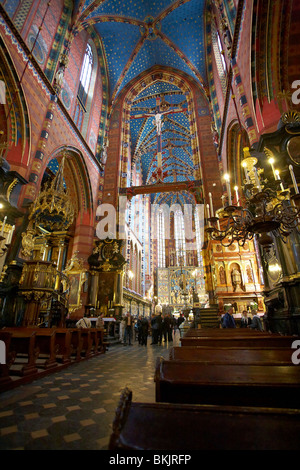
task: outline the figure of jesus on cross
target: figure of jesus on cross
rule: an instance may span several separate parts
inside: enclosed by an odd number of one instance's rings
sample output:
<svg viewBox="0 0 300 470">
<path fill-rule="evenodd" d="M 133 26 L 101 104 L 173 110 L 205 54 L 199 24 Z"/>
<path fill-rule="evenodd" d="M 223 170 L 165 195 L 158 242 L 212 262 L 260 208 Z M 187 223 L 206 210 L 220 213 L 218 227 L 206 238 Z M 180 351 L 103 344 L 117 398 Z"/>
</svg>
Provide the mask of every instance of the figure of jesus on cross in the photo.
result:
<svg viewBox="0 0 300 470">
<path fill-rule="evenodd" d="M 162 179 L 162 132 L 163 122 L 162 120 L 164 115 L 178 113 L 184 111 L 181 109 L 176 111 L 170 110 L 163 112 L 160 111 L 160 107 L 161 99 L 159 95 L 156 99 L 156 106 L 155 113 L 139 115 L 132 117 L 132 119 L 137 119 L 146 117 L 146 118 L 154 116 L 153 124 L 157 125 L 156 126 L 157 134 L 157 166 L 156 175 L 153 174 L 153 176 L 156 176 L 157 180 L 161 181 Z"/>
</svg>

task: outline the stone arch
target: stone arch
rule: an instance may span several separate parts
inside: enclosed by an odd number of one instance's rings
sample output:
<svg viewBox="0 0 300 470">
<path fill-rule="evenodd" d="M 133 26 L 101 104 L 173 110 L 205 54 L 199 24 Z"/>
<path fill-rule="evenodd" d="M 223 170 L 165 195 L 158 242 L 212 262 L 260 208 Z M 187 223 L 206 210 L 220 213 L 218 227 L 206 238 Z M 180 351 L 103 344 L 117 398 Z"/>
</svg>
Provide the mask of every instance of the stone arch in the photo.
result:
<svg viewBox="0 0 300 470">
<path fill-rule="evenodd" d="M 241 161 L 242 161 L 244 157 L 243 150 L 244 147 L 250 147 L 250 145 L 247 133 L 245 129 L 240 127 L 240 125 L 237 120 L 233 120 L 228 126 L 227 137 L 227 156 L 228 172 L 232 175 L 236 175 L 237 181 L 233 183 L 236 184 L 240 187 L 242 184 L 244 176 L 241 165 Z"/>
<path fill-rule="evenodd" d="M 130 172 L 130 154 L 129 147 L 130 125 L 130 110 L 132 101 L 138 93 L 156 81 L 164 81 L 174 84 L 184 92 L 187 98 L 188 110 L 190 122 L 190 130 L 192 137 L 191 142 L 194 164 L 195 178 L 202 181 L 202 171 L 199 138 L 197 124 L 197 115 L 195 107 L 195 90 L 201 90 L 201 86 L 190 77 L 183 73 L 170 68 L 162 68 L 155 66 L 140 75 L 131 81 L 118 96 L 110 114 L 109 127 L 109 137 L 108 156 L 105 169 L 105 178 L 103 192 L 103 201 L 114 204 L 117 208 L 117 200 L 118 188 L 124 188 L 128 186 L 128 172 Z M 203 88 L 202 91 L 208 106 L 207 90 Z M 112 184 L 116 188 L 112 192 Z"/>
<path fill-rule="evenodd" d="M 20 77 L 15 67 L 12 57 L 3 40 L 0 37 L 0 80 L 4 83 L 5 91 L 5 103 L 0 105 L 0 116 L 1 130 L 3 133 L 0 137 L 0 144 L 7 143 L 7 147 L 2 153 L 2 157 L 5 157 L 9 150 L 9 162 L 11 165 L 11 169 L 14 169 L 14 164 L 19 171 L 19 164 L 27 168 L 31 134 L 30 133 L 29 113 L 27 104 Z M 25 170 L 22 176 L 25 176 Z"/>
</svg>

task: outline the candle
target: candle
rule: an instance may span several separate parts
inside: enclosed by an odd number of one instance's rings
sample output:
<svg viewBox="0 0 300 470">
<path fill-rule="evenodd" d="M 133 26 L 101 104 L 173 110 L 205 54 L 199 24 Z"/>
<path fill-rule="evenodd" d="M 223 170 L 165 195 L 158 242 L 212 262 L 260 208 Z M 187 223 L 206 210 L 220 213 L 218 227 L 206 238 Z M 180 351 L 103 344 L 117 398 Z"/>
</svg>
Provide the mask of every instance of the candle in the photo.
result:
<svg viewBox="0 0 300 470">
<path fill-rule="evenodd" d="M 257 187 L 259 190 L 260 192 L 261 190 L 261 188 L 259 178 L 257 173 L 257 169 L 254 167 L 253 169 L 256 183 Z"/>
<path fill-rule="evenodd" d="M 275 170 L 276 179 L 279 180 L 280 180 L 279 170 Z M 280 185 L 281 191 L 284 191 L 284 188 L 282 182 Z"/>
<path fill-rule="evenodd" d="M 227 173 L 225 176 L 227 190 L 228 200 L 228 204 L 230 205 L 232 204 L 231 191 L 229 179 L 229 175 Z"/>
<path fill-rule="evenodd" d="M 223 209 L 225 206 L 225 196 L 223 195 L 221 197 Z"/>
<path fill-rule="evenodd" d="M 236 196 L 236 205 L 239 205 L 239 199 L 238 186 L 235 186 L 234 188 Z"/>
<path fill-rule="evenodd" d="M 12 235 L 12 230 L 13 230 L 12 228 L 9 232 L 9 233 L 5 242 L 6 245 L 9 245 L 11 241 Z"/>
<path fill-rule="evenodd" d="M 289 165 L 289 168 L 293 184 L 294 188 L 296 194 L 299 194 L 299 191 L 296 179 L 294 174 L 293 167 L 292 165 Z"/>
<path fill-rule="evenodd" d="M 207 211 L 207 217 L 209 220 L 210 216 L 210 211 L 209 204 L 206 205 Z M 210 221 L 208 221 L 209 227 L 211 227 Z"/>
<path fill-rule="evenodd" d="M 251 182 L 249 178 L 247 167 L 246 163 L 244 162 L 243 161 L 242 165 L 244 169 L 246 180 L 247 184 L 250 184 Z"/>
<path fill-rule="evenodd" d="M 211 217 L 214 217 L 213 203 L 212 199 L 212 195 L 210 192 L 209 195 L 210 205 Z"/>
<path fill-rule="evenodd" d="M 272 158 L 271 158 L 267 161 L 270 163 L 273 173 L 275 181 L 276 179 L 276 175 L 275 170 L 273 164 L 274 163 L 274 159 Z"/>
<path fill-rule="evenodd" d="M 7 218 L 7 216 L 5 216 L 3 222 L 2 223 L 2 227 L 1 231 L 0 236 L 3 236 L 5 225 Z"/>
</svg>

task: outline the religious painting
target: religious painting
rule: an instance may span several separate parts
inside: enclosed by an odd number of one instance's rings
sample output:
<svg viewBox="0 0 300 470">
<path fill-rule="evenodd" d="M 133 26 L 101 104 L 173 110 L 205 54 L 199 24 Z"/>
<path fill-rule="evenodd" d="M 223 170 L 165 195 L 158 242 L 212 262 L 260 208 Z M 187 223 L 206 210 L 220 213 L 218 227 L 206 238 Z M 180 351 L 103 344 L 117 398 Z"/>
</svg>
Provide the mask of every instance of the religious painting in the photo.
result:
<svg viewBox="0 0 300 470">
<path fill-rule="evenodd" d="M 87 278 L 86 270 L 83 266 L 83 260 L 78 258 L 76 251 L 68 262 L 66 268 L 63 272 L 68 278 L 69 282 L 69 313 L 71 313 L 78 309 L 82 307 L 82 298 L 81 300 L 82 292 L 82 287 L 85 282 Z"/>
</svg>

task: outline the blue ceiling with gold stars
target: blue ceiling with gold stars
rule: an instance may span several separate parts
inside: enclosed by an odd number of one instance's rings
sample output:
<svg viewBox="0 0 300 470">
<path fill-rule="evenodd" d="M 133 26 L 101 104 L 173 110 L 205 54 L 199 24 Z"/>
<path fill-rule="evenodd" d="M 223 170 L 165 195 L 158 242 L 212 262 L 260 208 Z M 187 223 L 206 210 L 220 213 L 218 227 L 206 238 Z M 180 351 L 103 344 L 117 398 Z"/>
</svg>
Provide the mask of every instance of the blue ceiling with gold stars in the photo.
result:
<svg viewBox="0 0 300 470">
<path fill-rule="evenodd" d="M 204 39 L 204 12 L 207 0 L 88 0 L 78 3 L 78 10 L 74 9 L 78 30 L 91 25 L 100 37 L 103 45 L 108 80 L 109 100 L 112 105 L 126 85 L 142 73 L 155 66 L 178 70 L 193 78 L 200 88 L 207 85 Z M 180 89 L 173 84 L 158 80 L 147 87 L 136 96 L 131 106 L 130 133 L 131 159 L 140 163 L 142 184 L 153 184 L 160 181 L 164 183 L 195 180 L 192 154 L 189 116 L 186 97 Z M 163 111 L 169 111 L 161 116 L 162 131 L 159 139 L 154 115 Z M 164 198 L 179 198 L 178 194 L 165 193 Z"/>
<path fill-rule="evenodd" d="M 204 9 L 206 0 L 87 0 L 78 4 L 77 19 L 77 27 L 92 25 L 100 36 L 104 47 L 109 81 L 109 90 L 110 96 L 113 100 L 126 84 L 142 72 L 155 65 L 170 66 L 186 73 L 198 81 L 200 85 L 206 83 L 205 57 L 204 50 Z"/>
</svg>

